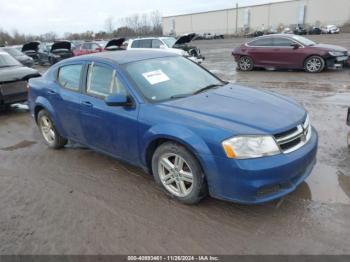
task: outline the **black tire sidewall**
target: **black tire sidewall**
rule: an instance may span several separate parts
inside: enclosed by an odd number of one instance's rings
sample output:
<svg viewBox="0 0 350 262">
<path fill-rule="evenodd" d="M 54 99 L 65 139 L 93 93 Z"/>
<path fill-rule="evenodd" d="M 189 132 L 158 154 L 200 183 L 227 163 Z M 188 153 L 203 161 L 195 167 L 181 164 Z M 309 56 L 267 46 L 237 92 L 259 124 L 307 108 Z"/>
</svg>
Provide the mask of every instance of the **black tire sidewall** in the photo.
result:
<svg viewBox="0 0 350 262">
<path fill-rule="evenodd" d="M 152 159 L 152 167 L 153 175 L 155 180 L 163 189 L 167 194 L 181 202 L 187 204 L 194 204 L 198 203 L 201 199 L 207 195 L 207 187 L 204 175 L 200 165 L 197 159 L 184 147 L 176 143 L 170 142 L 166 142 L 158 147 L 154 153 Z M 174 153 L 182 157 L 187 163 L 190 167 L 193 175 L 193 187 L 192 192 L 188 196 L 184 197 L 179 197 L 172 194 L 165 188 L 159 176 L 158 168 L 158 164 L 160 157 L 167 153 Z"/>
</svg>

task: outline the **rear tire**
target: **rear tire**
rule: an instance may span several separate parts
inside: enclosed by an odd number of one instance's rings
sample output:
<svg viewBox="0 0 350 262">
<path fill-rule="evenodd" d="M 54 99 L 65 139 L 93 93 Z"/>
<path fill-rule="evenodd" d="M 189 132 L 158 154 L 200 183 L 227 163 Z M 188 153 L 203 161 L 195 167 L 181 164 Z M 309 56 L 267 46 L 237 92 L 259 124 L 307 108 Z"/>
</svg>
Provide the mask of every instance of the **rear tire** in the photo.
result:
<svg viewBox="0 0 350 262">
<path fill-rule="evenodd" d="M 239 71 L 243 71 L 247 72 L 248 71 L 252 71 L 254 69 L 254 65 L 253 61 L 250 57 L 246 56 L 243 56 L 239 58 L 237 65 L 237 67 Z"/>
<path fill-rule="evenodd" d="M 153 155 L 152 162 L 152 169 L 154 177 L 157 183 L 161 185 L 165 192 L 182 203 L 187 204 L 196 204 L 202 199 L 207 196 L 207 185 L 200 165 L 198 161 L 185 147 L 173 142 L 166 142 L 157 148 Z"/>
<path fill-rule="evenodd" d="M 54 149 L 58 149 L 62 148 L 66 145 L 68 141 L 63 137 L 59 134 L 49 113 L 45 110 L 41 110 L 38 114 L 37 119 L 38 126 L 40 130 L 45 142 L 48 146 L 50 148 Z"/>
<path fill-rule="evenodd" d="M 325 68 L 325 61 L 322 57 L 318 56 L 312 56 L 308 58 L 307 58 L 304 63 L 304 68 L 306 72 L 311 73 L 318 73 L 322 72 Z"/>
</svg>

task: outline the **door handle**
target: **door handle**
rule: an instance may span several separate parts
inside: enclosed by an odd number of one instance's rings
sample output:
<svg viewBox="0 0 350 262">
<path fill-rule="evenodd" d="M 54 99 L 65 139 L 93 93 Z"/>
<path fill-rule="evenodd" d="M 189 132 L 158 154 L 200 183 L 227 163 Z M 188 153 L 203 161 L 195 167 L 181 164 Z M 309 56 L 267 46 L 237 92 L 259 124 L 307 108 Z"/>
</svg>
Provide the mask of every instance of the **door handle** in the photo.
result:
<svg viewBox="0 0 350 262">
<path fill-rule="evenodd" d="M 87 101 L 83 101 L 81 104 L 84 106 L 89 107 L 93 107 L 93 104 L 91 102 Z"/>
<path fill-rule="evenodd" d="M 51 90 L 50 89 L 47 93 L 50 95 L 55 95 L 57 93 L 55 91 Z"/>
</svg>

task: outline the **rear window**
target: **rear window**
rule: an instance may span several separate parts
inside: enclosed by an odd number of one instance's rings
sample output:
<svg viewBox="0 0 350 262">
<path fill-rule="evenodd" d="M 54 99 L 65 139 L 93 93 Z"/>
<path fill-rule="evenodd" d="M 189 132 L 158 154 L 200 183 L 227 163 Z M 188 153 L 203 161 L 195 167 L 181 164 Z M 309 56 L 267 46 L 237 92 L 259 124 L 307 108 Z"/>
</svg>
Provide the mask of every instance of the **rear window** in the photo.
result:
<svg viewBox="0 0 350 262">
<path fill-rule="evenodd" d="M 80 82 L 83 65 L 67 65 L 69 66 L 64 66 L 59 69 L 58 77 L 58 81 L 61 86 L 67 89 L 75 91 L 79 91 L 80 87 Z"/>
<path fill-rule="evenodd" d="M 134 40 L 132 43 L 131 47 L 134 48 L 139 48 L 140 42 L 139 40 Z"/>
<path fill-rule="evenodd" d="M 248 43 L 249 46 L 273 46 L 273 39 L 271 38 L 264 38 L 260 39 L 254 40 Z"/>
</svg>

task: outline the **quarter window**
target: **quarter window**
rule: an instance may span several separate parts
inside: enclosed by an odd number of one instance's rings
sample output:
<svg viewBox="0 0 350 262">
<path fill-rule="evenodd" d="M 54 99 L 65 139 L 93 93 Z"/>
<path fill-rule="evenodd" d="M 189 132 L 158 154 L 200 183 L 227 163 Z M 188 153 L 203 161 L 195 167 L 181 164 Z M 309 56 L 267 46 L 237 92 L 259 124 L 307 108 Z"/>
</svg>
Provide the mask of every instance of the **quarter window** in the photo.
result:
<svg viewBox="0 0 350 262">
<path fill-rule="evenodd" d="M 140 46 L 140 40 L 134 40 L 132 43 L 131 47 L 134 48 L 139 48 Z"/>
<path fill-rule="evenodd" d="M 126 89 L 119 80 L 116 75 L 116 70 L 107 67 L 91 64 L 88 71 L 87 92 L 88 94 L 104 98 L 111 94 L 120 93 L 126 94 Z"/>
<path fill-rule="evenodd" d="M 64 66 L 59 69 L 58 77 L 58 81 L 61 86 L 67 89 L 69 89 L 74 91 L 78 91 L 80 88 L 80 80 L 83 67 L 83 65 L 77 65 L 72 65 Z"/>
</svg>

